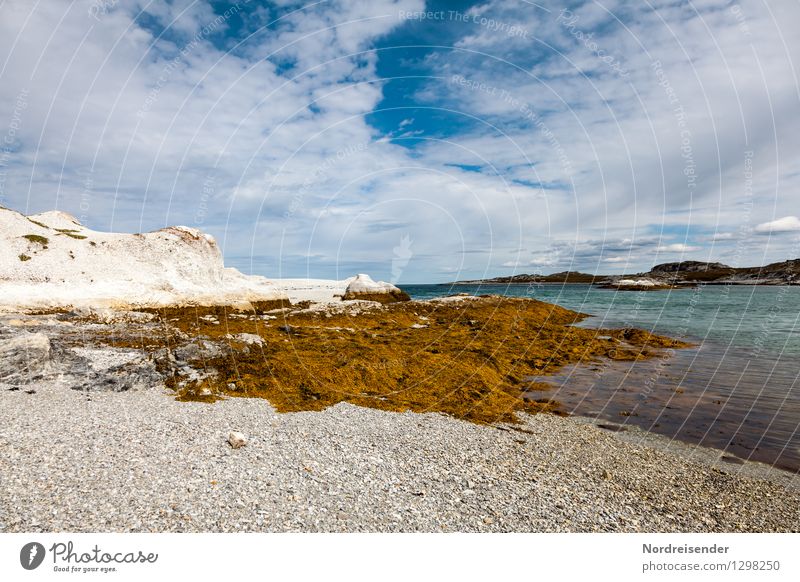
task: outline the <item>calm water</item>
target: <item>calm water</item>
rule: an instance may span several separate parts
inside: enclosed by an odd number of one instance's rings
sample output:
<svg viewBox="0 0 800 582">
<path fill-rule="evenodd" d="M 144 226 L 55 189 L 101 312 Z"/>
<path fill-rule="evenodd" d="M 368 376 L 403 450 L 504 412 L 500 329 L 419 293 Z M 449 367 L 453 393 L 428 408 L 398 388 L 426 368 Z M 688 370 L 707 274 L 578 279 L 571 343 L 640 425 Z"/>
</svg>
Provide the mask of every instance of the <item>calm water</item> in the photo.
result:
<svg viewBox="0 0 800 582">
<path fill-rule="evenodd" d="M 696 343 L 699 347 L 675 352 L 671 357 L 633 363 L 604 362 L 565 368 L 559 375 L 547 378 L 553 390 L 530 392 L 531 398 L 552 398 L 561 402 L 566 412 L 605 419 L 619 425 L 631 424 L 687 442 L 720 448 L 737 457 L 766 462 L 791 471 L 800 471 L 800 287 L 703 286 L 695 289 L 649 292 L 617 292 L 584 285 L 496 285 L 454 286 L 420 285 L 402 287 L 416 300 L 458 293 L 495 294 L 529 297 L 554 303 L 594 316 L 579 324 L 585 327 L 638 327 Z"/>
</svg>

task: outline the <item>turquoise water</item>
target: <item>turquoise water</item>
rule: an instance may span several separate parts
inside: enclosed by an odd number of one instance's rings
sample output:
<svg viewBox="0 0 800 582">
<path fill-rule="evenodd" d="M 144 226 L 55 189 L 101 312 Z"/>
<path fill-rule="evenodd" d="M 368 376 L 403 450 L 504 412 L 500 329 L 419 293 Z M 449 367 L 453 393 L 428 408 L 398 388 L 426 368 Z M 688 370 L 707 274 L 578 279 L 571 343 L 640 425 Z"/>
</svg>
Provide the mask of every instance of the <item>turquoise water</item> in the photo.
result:
<svg viewBox="0 0 800 582">
<path fill-rule="evenodd" d="M 578 324 L 585 327 L 637 327 L 696 343 L 694 348 L 676 351 L 668 357 L 636 362 L 602 362 L 565 368 L 556 376 L 536 378 L 553 386 L 551 391 L 528 392 L 532 399 L 549 398 L 559 401 L 564 412 L 611 421 L 624 430 L 628 424 L 690 443 L 713 447 L 726 452 L 722 458 L 733 463 L 745 459 L 764 462 L 794 472 L 800 471 L 800 287 L 724 286 L 704 286 L 693 289 L 641 292 L 605 290 L 588 285 L 547 285 L 402 286 L 415 299 L 426 299 L 458 293 L 507 295 L 535 298 L 594 316 Z"/>
<path fill-rule="evenodd" d="M 586 321 L 584 325 L 603 327 L 637 327 L 677 337 L 745 348 L 755 357 L 766 355 L 800 355 L 800 287 L 736 286 L 707 285 L 693 289 L 639 292 L 606 290 L 589 285 L 472 285 L 466 286 L 420 285 L 402 286 L 415 299 L 425 299 L 458 293 L 507 295 L 533 298 L 557 304 L 570 309 L 596 316 Z"/>
</svg>

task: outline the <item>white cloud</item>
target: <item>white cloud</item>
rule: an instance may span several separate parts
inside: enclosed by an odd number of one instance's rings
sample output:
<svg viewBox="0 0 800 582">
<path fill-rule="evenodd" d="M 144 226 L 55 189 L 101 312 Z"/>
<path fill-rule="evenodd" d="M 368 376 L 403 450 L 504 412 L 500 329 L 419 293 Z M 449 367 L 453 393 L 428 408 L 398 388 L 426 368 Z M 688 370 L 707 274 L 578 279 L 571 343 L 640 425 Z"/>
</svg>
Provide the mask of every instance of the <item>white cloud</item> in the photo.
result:
<svg viewBox="0 0 800 582">
<path fill-rule="evenodd" d="M 656 250 L 660 252 L 680 253 L 691 252 L 701 250 L 701 247 L 688 245 L 683 243 L 674 243 L 670 244 L 658 246 Z"/>
<path fill-rule="evenodd" d="M 788 216 L 769 222 L 767 222 L 757 225 L 754 230 L 759 233 L 772 233 L 795 232 L 800 231 L 800 218 L 793 216 Z"/>
<path fill-rule="evenodd" d="M 735 238 L 735 234 L 728 232 L 718 232 L 713 234 L 710 238 L 710 240 L 717 241 L 731 240 Z"/>
</svg>

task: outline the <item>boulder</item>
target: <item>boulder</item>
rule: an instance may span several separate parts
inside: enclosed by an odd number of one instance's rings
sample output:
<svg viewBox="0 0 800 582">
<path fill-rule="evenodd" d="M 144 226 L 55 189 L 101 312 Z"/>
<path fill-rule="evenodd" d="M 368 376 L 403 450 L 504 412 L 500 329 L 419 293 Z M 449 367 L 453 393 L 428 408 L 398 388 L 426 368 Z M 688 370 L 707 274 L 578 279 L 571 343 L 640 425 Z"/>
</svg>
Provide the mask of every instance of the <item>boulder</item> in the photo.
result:
<svg viewBox="0 0 800 582">
<path fill-rule="evenodd" d="M 348 286 L 343 297 L 343 301 L 354 300 L 361 300 L 376 301 L 380 303 L 388 303 L 406 301 L 410 300 L 409 295 L 391 283 L 381 282 L 377 282 L 373 280 L 367 274 L 359 274 Z"/>
</svg>

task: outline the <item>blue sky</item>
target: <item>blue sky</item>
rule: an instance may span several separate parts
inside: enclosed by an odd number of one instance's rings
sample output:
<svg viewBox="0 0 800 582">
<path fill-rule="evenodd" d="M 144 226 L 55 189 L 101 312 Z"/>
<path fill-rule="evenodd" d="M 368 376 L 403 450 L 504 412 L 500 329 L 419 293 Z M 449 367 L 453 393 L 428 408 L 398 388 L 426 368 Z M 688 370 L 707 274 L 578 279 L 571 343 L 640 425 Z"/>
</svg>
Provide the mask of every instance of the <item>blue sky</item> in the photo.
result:
<svg viewBox="0 0 800 582">
<path fill-rule="evenodd" d="M 93 229 L 134 232 L 183 223 L 215 235 L 230 265 L 271 277 L 347 277 L 359 271 L 403 284 L 567 269 L 606 273 L 635 272 L 673 259 L 716 260 L 741 266 L 799 257 L 800 91 L 797 74 L 800 40 L 791 26 L 800 21 L 800 5 L 793 1 L 527 2 L 523 1 L 425 2 L 418 0 L 241 2 L 113 0 L 0 2 L 0 204 L 31 213 L 57 208 L 72 213 Z"/>
</svg>

